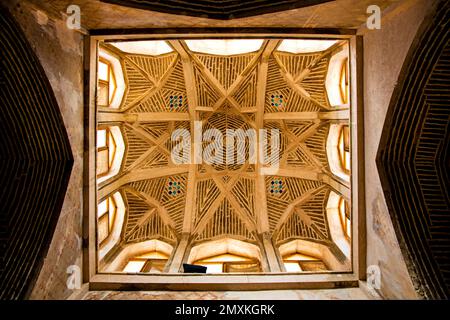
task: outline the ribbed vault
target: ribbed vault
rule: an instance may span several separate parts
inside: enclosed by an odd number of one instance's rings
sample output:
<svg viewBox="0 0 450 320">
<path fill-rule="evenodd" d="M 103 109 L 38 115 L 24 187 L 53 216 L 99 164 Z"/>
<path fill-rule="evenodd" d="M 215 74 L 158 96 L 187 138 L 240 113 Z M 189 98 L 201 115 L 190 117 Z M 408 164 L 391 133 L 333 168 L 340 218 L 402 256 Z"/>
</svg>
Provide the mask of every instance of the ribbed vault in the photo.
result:
<svg viewBox="0 0 450 320">
<path fill-rule="evenodd" d="M 349 199 L 349 185 L 331 174 L 327 157 L 327 140 L 330 124 L 348 124 L 349 116 L 348 107 L 330 106 L 325 86 L 328 64 L 332 55 L 342 50 L 345 42 L 337 42 L 327 49 L 319 52 L 294 54 L 277 50 L 281 40 L 265 40 L 258 51 L 232 55 L 214 55 L 191 51 L 183 40 L 171 40 L 166 42 L 174 51 L 157 56 L 127 53 L 110 44 L 102 44 L 102 48 L 117 56 L 123 63 L 127 87 L 123 103 L 116 112 L 102 107 L 98 109 L 99 125 L 119 125 L 125 140 L 126 148 L 120 174 L 99 185 L 99 200 L 117 189 L 126 195 L 128 208 L 122 244 L 152 239 L 160 239 L 175 245 L 187 234 L 192 245 L 224 238 L 232 238 L 263 246 L 262 239 L 269 239 L 275 247 L 297 238 L 332 246 L 325 206 L 331 189 Z M 243 163 L 225 164 L 208 163 L 176 164 L 170 156 L 176 144 L 170 139 L 174 129 L 184 129 L 192 134 L 195 120 L 202 125 L 202 134 L 208 138 L 208 129 L 216 129 L 225 136 L 226 131 L 241 129 L 240 134 L 250 129 L 269 129 L 268 150 L 271 155 L 271 128 L 280 131 L 280 167 L 275 174 L 261 173 L 265 166 L 261 161 L 254 163 L 250 161 L 248 140 L 234 150 L 233 157 L 245 155 Z M 219 155 L 226 157 L 226 145 L 220 145 Z M 205 149 L 211 144 L 217 144 L 216 139 L 200 144 Z"/>
</svg>

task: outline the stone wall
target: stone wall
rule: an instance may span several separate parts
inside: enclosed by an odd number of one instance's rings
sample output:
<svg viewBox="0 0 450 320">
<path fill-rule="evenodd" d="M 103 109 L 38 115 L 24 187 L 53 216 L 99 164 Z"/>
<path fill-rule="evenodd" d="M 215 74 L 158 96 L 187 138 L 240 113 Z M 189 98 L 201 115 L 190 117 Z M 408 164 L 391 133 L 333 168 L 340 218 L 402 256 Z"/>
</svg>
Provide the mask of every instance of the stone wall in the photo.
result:
<svg viewBox="0 0 450 320">
<path fill-rule="evenodd" d="M 30 297 L 34 299 L 65 299 L 72 293 L 66 286 L 67 275 L 66 270 L 69 265 L 77 265 L 81 267 L 81 227 L 82 219 L 83 129 L 83 112 L 82 43 L 83 35 L 67 28 L 63 20 L 49 16 L 32 5 L 25 1 L 7 1 L 5 4 L 18 22 L 39 59 L 51 84 L 59 106 L 69 138 L 74 158 L 74 163 L 69 184 L 53 239 L 39 277 Z"/>
<path fill-rule="evenodd" d="M 347 288 L 345 289 L 325 289 L 303 290 L 278 290 L 256 291 L 225 291 L 221 292 L 215 291 L 214 292 L 208 291 L 139 291 L 135 292 L 125 291 L 91 291 L 78 298 L 85 300 L 361 300 L 374 299 L 358 288 Z"/>
<path fill-rule="evenodd" d="M 98 0 L 53 0 L 49 1 L 35 0 L 26 0 L 32 2 L 49 12 L 56 14 L 66 11 L 67 7 L 72 4 L 79 5 L 81 10 L 81 23 L 87 29 L 138 28 L 167 28 L 198 27 L 202 28 L 217 27 L 297 27 L 312 28 L 319 27 L 342 28 L 358 28 L 366 19 L 367 15 L 366 10 L 369 5 L 377 4 L 383 9 L 399 0 L 342 0 L 332 1 L 317 5 L 274 13 L 251 17 L 228 20 L 220 20 L 169 14 L 138 9 L 105 3 Z"/>
<path fill-rule="evenodd" d="M 421 23 L 435 1 L 423 0 L 408 0 L 392 6 L 382 13 L 381 30 L 368 30 L 362 27 L 358 32 L 364 36 L 364 90 L 365 162 L 367 229 L 367 265 L 378 265 L 381 270 L 381 288 L 379 292 L 383 297 L 393 299 L 399 298 L 404 299 L 417 298 L 417 296 L 398 243 L 384 197 L 375 160 L 387 110 L 404 61 Z"/>
</svg>

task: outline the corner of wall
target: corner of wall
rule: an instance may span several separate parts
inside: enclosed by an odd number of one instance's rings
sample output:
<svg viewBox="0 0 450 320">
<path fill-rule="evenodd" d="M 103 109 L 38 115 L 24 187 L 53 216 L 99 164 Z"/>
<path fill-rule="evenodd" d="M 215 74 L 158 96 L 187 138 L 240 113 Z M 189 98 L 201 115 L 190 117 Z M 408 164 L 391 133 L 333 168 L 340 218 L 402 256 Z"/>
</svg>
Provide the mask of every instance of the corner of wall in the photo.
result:
<svg viewBox="0 0 450 320">
<path fill-rule="evenodd" d="M 407 265 L 403 256 L 389 213 L 384 196 L 376 163 L 377 152 L 386 115 L 394 89 L 406 56 L 424 18 L 433 6 L 434 1 L 422 0 L 403 0 L 389 7 L 382 13 L 380 30 L 368 30 L 365 25 L 358 30 L 358 34 L 364 35 L 364 109 L 365 159 L 365 177 L 367 228 L 367 266 L 376 265 L 381 269 L 381 288 L 377 291 L 383 298 L 392 299 L 416 299 L 420 297 L 412 281 L 413 275 L 409 274 Z"/>
<path fill-rule="evenodd" d="M 10 1 L 6 5 L 26 35 L 27 39 L 38 57 L 50 82 L 59 106 L 69 138 L 74 158 L 74 163 L 69 183 L 61 212 L 52 241 L 43 265 L 34 287 L 29 295 L 30 299 L 65 299 L 73 293 L 67 286 L 67 268 L 74 265 L 82 268 L 82 196 L 83 182 L 82 178 L 83 170 L 83 103 L 83 36 L 79 33 L 68 28 L 65 21 L 51 16 L 27 1 Z"/>
</svg>

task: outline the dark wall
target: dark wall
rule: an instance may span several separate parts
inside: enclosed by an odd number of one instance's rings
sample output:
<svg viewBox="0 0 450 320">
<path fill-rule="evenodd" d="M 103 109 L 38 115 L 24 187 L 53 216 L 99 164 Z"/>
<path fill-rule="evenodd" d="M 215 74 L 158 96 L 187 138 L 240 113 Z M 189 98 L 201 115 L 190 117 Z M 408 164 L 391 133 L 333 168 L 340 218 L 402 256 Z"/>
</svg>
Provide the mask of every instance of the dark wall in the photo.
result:
<svg viewBox="0 0 450 320">
<path fill-rule="evenodd" d="M 103 2 L 144 9 L 155 11 L 180 15 L 185 15 L 224 20 L 228 19 L 239 18 L 299 8 L 332 1 L 330 0 L 286 0 L 282 1 L 270 0 L 227 0 L 223 1 L 211 0 L 192 1 L 180 0 L 100 0 Z"/>
<path fill-rule="evenodd" d="M 47 252 L 57 223 L 73 164 L 73 159 L 68 138 L 55 97 L 42 67 L 20 28 L 5 8 L 0 8 L 0 169 L 0 293 L 0 299 L 18 299 L 27 297 L 35 281 Z"/>
<path fill-rule="evenodd" d="M 386 200 L 401 247 L 412 277 L 421 295 L 428 298 L 450 298 L 450 214 L 449 171 L 450 161 L 449 157 L 450 81 L 449 10 L 450 6 L 447 1 L 442 1 L 437 7 L 436 13 L 425 20 L 411 48 L 402 70 L 398 85 L 393 95 L 384 127 L 377 158 L 377 163 Z"/>
</svg>

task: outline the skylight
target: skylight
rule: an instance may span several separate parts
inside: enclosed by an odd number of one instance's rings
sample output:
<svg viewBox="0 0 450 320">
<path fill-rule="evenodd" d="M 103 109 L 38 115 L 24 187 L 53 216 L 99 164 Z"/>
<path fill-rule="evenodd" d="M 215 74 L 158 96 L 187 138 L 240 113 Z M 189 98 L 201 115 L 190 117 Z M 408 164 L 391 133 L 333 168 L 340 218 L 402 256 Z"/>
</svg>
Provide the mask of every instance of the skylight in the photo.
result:
<svg viewBox="0 0 450 320">
<path fill-rule="evenodd" d="M 240 39 L 229 39 L 225 40 L 186 40 L 186 43 L 190 50 L 195 52 L 218 55 L 233 55 L 247 53 L 256 51 L 262 46 L 263 40 L 256 39 L 251 40 L 247 39 L 244 40 Z"/>
<path fill-rule="evenodd" d="M 122 51 L 128 53 L 134 54 L 153 55 L 151 56 L 164 54 L 174 51 L 165 41 L 125 41 L 123 42 L 113 42 L 110 44 Z"/>
<path fill-rule="evenodd" d="M 350 272 L 352 264 L 351 235 L 353 221 L 350 182 L 350 108 L 351 98 L 349 48 L 346 40 L 276 39 L 180 39 L 172 37 L 165 40 L 112 42 L 101 44 L 96 77 L 101 81 L 110 80 L 109 69 L 122 74 L 125 84 L 125 92 L 118 110 L 112 110 L 97 102 L 96 179 L 93 191 L 101 215 L 96 218 L 97 244 L 97 272 L 150 274 L 154 273 L 175 274 L 191 271 L 184 264 L 206 266 L 206 273 L 299 273 Z M 107 216 L 104 201 L 116 193 L 124 199 L 114 199 L 118 209 L 114 216 Z M 156 240 L 164 250 L 151 247 Z M 341 198 L 348 202 L 347 206 L 337 203 Z M 258 149 L 263 153 L 253 157 Z"/>
<path fill-rule="evenodd" d="M 280 45 L 277 50 L 280 51 L 288 52 L 296 54 L 301 53 L 307 53 L 318 52 L 326 50 L 335 44 L 338 40 L 302 40 L 288 39 L 283 41 Z"/>
</svg>

